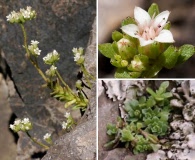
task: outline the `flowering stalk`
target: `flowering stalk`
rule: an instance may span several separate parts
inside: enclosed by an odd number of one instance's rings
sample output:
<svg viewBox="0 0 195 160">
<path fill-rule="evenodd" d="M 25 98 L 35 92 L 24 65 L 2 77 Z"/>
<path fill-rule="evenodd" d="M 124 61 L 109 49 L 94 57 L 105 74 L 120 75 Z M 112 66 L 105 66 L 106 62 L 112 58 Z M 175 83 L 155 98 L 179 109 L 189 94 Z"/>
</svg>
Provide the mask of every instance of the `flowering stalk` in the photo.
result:
<svg viewBox="0 0 195 160">
<path fill-rule="evenodd" d="M 10 129 L 17 133 L 18 132 L 20 131 L 25 132 L 30 139 L 37 144 L 46 149 L 49 149 L 49 147 L 38 141 L 29 134 L 29 131 L 32 130 L 33 127 L 31 122 L 30 122 L 29 118 L 24 118 L 23 120 L 19 119 L 15 120 L 14 123 L 15 124 L 10 124 Z"/>
<path fill-rule="evenodd" d="M 86 79 L 86 83 L 90 86 L 88 87 L 91 87 L 91 80 L 95 80 L 95 79 L 86 69 L 84 65 L 85 59 L 83 55 L 83 51 L 84 52 L 82 47 L 78 48 L 77 50 L 77 48 L 73 48 L 72 51 L 75 57 L 74 56 L 74 61 L 75 61 L 77 65 L 79 65 L 81 70 L 84 75 L 84 78 Z"/>
<path fill-rule="evenodd" d="M 36 12 L 29 7 L 26 8 L 28 9 L 22 9 L 21 8 L 19 12 L 12 11 L 7 17 L 7 21 L 11 23 L 16 23 L 20 24 L 23 33 L 24 43 L 24 47 L 26 51 L 27 55 L 28 58 L 46 83 L 47 87 L 49 87 L 52 91 L 51 95 L 56 98 L 62 101 L 66 101 L 65 107 L 69 107 L 71 105 L 75 105 L 74 109 L 82 108 L 82 110 L 85 110 L 88 104 L 88 100 L 86 96 L 80 91 L 79 91 L 78 95 L 72 91 L 65 81 L 63 79 L 57 69 L 56 64 L 60 57 L 59 53 L 55 50 L 53 50 L 53 52 L 48 53 L 43 59 L 44 63 L 50 65 L 50 69 L 47 70 L 44 75 L 38 64 L 37 59 L 41 52 L 41 51 L 38 47 L 38 41 L 34 41 L 34 40 L 31 41 L 31 45 L 27 45 L 27 36 L 24 24 L 27 21 L 36 18 Z M 79 52 L 75 55 L 75 61 L 79 64 L 81 65 L 81 69 L 83 72 L 88 83 L 90 84 L 90 82 L 89 78 L 93 78 L 92 77 L 87 71 L 84 66 L 84 56 L 82 56 L 83 52 L 83 48 L 79 48 Z"/>
<path fill-rule="evenodd" d="M 39 67 L 37 63 L 32 60 L 29 50 L 27 44 L 27 36 L 24 25 L 22 24 L 20 24 L 20 25 L 22 29 L 24 40 L 24 47 L 27 53 L 27 56 L 33 65 L 44 80 L 46 83 L 48 81 L 41 69 Z"/>
<path fill-rule="evenodd" d="M 39 145 L 45 149 L 48 150 L 50 148 L 48 146 L 38 141 L 29 134 L 29 132 L 26 132 L 27 136 L 35 143 Z"/>
</svg>

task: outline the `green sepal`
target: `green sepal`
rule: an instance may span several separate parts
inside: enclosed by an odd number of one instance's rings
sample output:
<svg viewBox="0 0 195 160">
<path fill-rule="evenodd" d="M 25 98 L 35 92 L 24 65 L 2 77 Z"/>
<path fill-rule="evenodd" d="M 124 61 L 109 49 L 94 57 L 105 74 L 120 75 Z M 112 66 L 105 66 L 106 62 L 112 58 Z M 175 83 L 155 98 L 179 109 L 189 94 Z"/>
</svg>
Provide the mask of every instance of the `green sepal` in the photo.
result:
<svg viewBox="0 0 195 160">
<path fill-rule="evenodd" d="M 117 42 L 114 41 L 112 44 L 112 47 L 115 52 L 115 53 L 119 54 L 119 50 L 118 47 Z"/>
<path fill-rule="evenodd" d="M 153 65 L 147 70 L 142 73 L 142 77 L 145 78 L 143 77 L 150 78 L 157 76 L 157 75 L 162 68 L 163 68 L 161 63 L 156 63 Z"/>
<path fill-rule="evenodd" d="M 111 58 L 110 63 L 114 66 L 118 68 L 124 67 L 121 65 L 121 62 L 122 60 L 120 55 L 115 55 L 114 58 Z"/>
<path fill-rule="evenodd" d="M 136 23 L 135 19 L 131 17 L 128 17 L 122 21 L 121 26 L 124 26 L 130 24 L 136 24 Z"/>
<path fill-rule="evenodd" d="M 106 43 L 102 44 L 99 44 L 98 47 L 99 51 L 106 57 L 109 58 L 113 58 L 115 54 L 115 52 L 111 43 Z"/>
<path fill-rule="evenodd" d="M 141 72 L 145 70 L 146 70 L 148 63 L 148 57 L 144 55 L 135 55 L 133 60 L 130 65 L 129 65 L 127 69 L 134 72 Z M 133 64 L 133 62 L 136 62 L 138 65 Z"/>
<path fill-rule="evenodd" d="M 159 56 L 160 52 L 160 43 L 156 42 L 153 43 L 149 45 L 143 46 L 139 46 L 138 49 L 139 53 L 143 55 L 145 55 L 149 58 L 151 59 L 155 59 Z"/>
<path fill-rule="evenodd" d="M 188 60 L 195 52 L 195 47 L 192 45 L 187 44 L 182 46 L 179 48 L 179 56 L 177 62 L 177 64 L 180 64 Z"/>
<path fill-rule="evenodd" d="M 151 18 L 154 16 L 156 17 L 159 13 L 159 9 L 157 4 L 155 3 L 153 3 L 148 10 L 148 12 Z"/>
<path fill-rule="evenodd" d="M 112 33 L 112 37 L 113 41 L 119 41 L 122 37 L 123 39 L 123 34 L 121 32 L 117 31 L 113 31 Z"/>
<path fill-rule="evenodd" d="M 169 69 L 173 68 L 176 64 L 178 59 L 179 53 L 177 49 L 173 46 L 171 46 L 173 45 L 169 46 L 167 50 L 161 54 L 161 57 L 160 55 L 159 59 L 164 67 L 168 69 Z"/>
</svg>

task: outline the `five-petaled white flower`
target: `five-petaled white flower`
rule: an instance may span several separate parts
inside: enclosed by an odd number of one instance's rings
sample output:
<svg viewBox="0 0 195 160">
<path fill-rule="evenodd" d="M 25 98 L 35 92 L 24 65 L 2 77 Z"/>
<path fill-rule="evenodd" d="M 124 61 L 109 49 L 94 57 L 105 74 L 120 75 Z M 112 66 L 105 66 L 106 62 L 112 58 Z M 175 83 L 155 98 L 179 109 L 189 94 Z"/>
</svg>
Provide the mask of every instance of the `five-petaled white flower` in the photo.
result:
<svg viewBox="0 0 195 160">
<path fill-rule="evenodd" d="M 174 41 L 172 34 L 169 30 L 163 29 L 166 24 L 168 18 L 170 13 L 169 11 L 164 11 L 157 15 L 153 15 L 152 19 L 149 14 L 146 11 L 139 7 L 135 7 L 134 12 L 134 16 L 135 20 L 137 23 L 137 25 L 133 24 L 129 24 L 122 27 L 121 26 L 122 31 L 131 36 L 139 39 L 140 43 L 141 46 L 145 46 L 153 43 L 154 41 L 164 43 L 173 43 Z"/>
</svg>

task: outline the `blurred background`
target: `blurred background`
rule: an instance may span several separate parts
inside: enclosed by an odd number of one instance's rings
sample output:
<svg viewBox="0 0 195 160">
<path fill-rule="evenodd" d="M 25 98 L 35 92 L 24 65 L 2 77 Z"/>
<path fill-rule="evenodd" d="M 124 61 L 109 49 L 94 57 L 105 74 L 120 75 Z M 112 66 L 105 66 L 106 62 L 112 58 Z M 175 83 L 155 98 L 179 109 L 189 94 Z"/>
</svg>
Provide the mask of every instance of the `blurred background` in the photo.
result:
<svg viewBox="0 0 195 160">
<path fill-rule="evenodd" d="M 119 30 L 120 26 L 122 20 L 129 16 L 133 17 L 133 11 L 135 6 L 138 6 L 148 11 L 149 6 L 153 3 L 158 3 L 160 11 L 168 10 L 172 12 L 171 13 L 168 20 L 171 22 L 171 31 L 173 34 L 175 42 L 176 40 L 175 46 L 180 46 L 184 44 L 190 44 L 195 45 L 195 28 L 194 30 L 195 22 L 195 0 L 167 0 L 166 3 L 162 0 L 122 0 L 124 1 L 118 0 L 109 0 L 111 1 L 98 0 L 98 42 L 99 44 L 108 42 L 112 42 L 111 37 L 111 33 L 115 30 Z M 165 69 L 161 70 L 161 71 L 158 77 L 161 78 L 195 78 L 195 72 L 193 68 L 195 67 L 195 54 L 186 62 L 184 64 L 180 65 L 173 69 L 169 70 Z M 98 56 L 98 78 L 113 78 L 114 72 L 114 67 L 110 64 L 110 60 L 99 53 Z"/>
</svg>

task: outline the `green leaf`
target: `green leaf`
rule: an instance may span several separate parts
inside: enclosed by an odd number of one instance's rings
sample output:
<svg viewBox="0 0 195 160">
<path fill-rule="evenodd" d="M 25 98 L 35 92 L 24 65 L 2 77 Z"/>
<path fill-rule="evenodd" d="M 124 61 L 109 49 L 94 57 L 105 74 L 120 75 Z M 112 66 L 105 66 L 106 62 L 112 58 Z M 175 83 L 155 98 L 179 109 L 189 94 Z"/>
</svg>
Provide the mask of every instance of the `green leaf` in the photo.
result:
<svg viewBox="0 0 195 160">
<path fill-rule="evenodd" d="M 150 98 L 148 99 L 146 104 L 148 108 L 149 108 L 153 107 L 156 103 L 156 100 L 155 102 L 154 97 L 150 96 L 152 97 L 148 97 Z"/>
<path fill-rule="evenodd" d="M 118 142 L 115 140 L 111 140 L 113 141 L 107 142 L 104 146 L 105 148 L 110 149 L 114 147 L 114 145 Z"/>
<path fill-rule="evenodd" d="M 169 81 L 165 81 L 163 82 L 162 82 L 159 88 L 156 92 L 157 95 L 161 95 L 165 93 L 167 88 L 168 88 L 169 84 Z"/>
<path fill-rule="evenodd" d="M 98 47 L 99 51 L 106 57 L 109 58 L 113 58 L 115 54 L 115 52 L 113 48 L 111 43 L 105 43 L 103 44 L 99 44 Z"/>
<path fill-rule="evenodd" d="M 195 47 L 192 45 L 187 44 L 182 46 L 179 48 L 179 56 L 177 62 L 177 64 L 180 64 L 188 60 L 195 52 Z"/>
<path fill-rule="evenodd" d="M 155 3 L 153 3 L 148 10 L 148 12 L 151 17 L 152 18 L 155 14 L 155 18 L 159 13 L 159 9 L 157 4 Z"/>
<path fill-rule="evenodd" d="M 130 24 L 136 24 L 136 23 L 135 19 L 131 17 L 127 17 L 127 18 L 123 20 L 121 26 L 124 26 Z"/>
<path fill-rule="evenodd" d="M 130 72 L 124 68 L 118 68 L 116 71 L 114 76 L 116 77 L 114 78 L 136 78 L 140 76 L 140 72 Z"/>
<path fill-rule="evenodd" d="M 112 124 L 107 124 L 107 134 L 111 136 L 116 134 L 118 132 L 118 128 L 117 130 L 116 125 Z"/>
<path fill-rule="evenodd" d="M 119 41 L 122 37 L 123 39 L 123 34 L 122 33 L 118 31 L 114 31 L 113 33 L 112 31 L 112 37 L 113 41 Z"/>
<path fill-rule="evenodd" d="M 169 98 L 173 96 L 171 92 L 167 92 L 161 95 L 165 98 Z"/>
<path fill-rule="evenodd" d="M 123 129 L 121 132 L 121 139 L 120 137 L 121 142 L 128 142 L 133 140 L 134 138 L 134 137 L 130 130 L 126 129 Z"/>
<path fill-rule="evenodd" d="M 171 45 L 172 46 L 169 46 L 167 50 L 161 54 L 160 58 L 159 58 L 165 68 L 169 69 L 173 68 L 176 64 L 178 59 L 179 53 L 175 47 Z"/>
<path fill-rule="evenodd" d="M 156 94 L 149 86 L 148 88 L 147 86 L 146 91 L 154 97 L 156 96 Z"/>
</svg>

